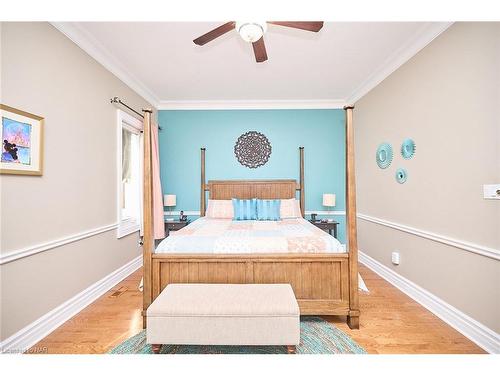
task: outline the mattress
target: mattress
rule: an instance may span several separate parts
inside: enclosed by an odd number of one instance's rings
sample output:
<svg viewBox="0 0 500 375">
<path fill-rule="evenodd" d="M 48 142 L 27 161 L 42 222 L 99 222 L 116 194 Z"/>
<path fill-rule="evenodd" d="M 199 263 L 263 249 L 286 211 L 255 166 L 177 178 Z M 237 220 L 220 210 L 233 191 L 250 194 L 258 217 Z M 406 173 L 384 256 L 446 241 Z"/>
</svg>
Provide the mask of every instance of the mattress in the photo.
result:
<svg viewBox="0 0 500 375">
<path fill-rule="evenodd" d="M 342 253 L 346 251 L 338 240 L 315 226 L 303 218 L 285 219 L 277 221 L 234 221 L 230 219 L 218 219 L 202 217 L 178 231 L 173 232 L 157 246 L 155 253 L 193 253 L 226 254 L 273 253 Z"/>
</svg>

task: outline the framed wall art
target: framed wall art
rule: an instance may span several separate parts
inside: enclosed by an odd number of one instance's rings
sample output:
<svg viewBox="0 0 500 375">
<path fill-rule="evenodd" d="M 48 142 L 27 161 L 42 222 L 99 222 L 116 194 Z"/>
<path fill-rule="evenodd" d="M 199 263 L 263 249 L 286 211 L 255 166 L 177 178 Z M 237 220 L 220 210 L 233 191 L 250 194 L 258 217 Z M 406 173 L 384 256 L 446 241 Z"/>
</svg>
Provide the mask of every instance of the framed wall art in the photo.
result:
<svg viewBox="0 0 500 375">
<path fill-rule="evenodd" d="M 272 152 L 272 147 L 267 137 L 263 134 L 256 131 L 250 131 L 243 134 L 238 138 L 234 147 L 234 152 L 237 159 L 240 164 L 249 168 L 257 168 L 266 164 Z"/>
<path fill-rule="evenodd" d="M 0 164 L 0 174 L 6 174 L 31 175 L 42 175 L 43 171 L 43 132 L 44 118 L 15 108 L 0 104 L 0 116 L 1 120 L 0 129 L 0 135 L 2 142 L 2 150 Z"/>
</svg>

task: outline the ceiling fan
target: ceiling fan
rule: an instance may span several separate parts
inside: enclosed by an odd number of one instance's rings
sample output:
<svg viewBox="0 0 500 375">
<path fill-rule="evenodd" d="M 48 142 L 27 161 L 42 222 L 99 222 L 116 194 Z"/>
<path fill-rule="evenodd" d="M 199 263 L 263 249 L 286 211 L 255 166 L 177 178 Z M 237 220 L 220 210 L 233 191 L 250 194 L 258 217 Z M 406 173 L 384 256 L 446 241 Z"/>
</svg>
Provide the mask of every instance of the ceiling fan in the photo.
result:
<svg viewBox="0 0 500 375">
<path fill-rule="evenodd" d="M 267 30 L 267 23 L 282 26 L 304 30 L 306 31 L 317 32 L 323 27 L 323 21 L 317 21 L 304 22 L 290 21 L 244 22 L 230 21 L 193 40 L 194 43 L 201 46 L 213 40 L 234 29 L 239 33 L 243 40 L 252 44 L 256 60 L 256 62 L 263 62 L 268 59 L 263 37 L 264 34 Z"/>
</svg>

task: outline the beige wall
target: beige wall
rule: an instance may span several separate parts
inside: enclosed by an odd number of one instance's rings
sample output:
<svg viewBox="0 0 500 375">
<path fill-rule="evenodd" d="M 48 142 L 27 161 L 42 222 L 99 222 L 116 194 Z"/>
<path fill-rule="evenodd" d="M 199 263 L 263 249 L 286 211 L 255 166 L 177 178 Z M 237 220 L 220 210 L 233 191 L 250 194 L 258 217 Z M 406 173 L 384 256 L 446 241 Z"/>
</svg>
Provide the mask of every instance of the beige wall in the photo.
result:
<svg viewBox="0 0 500 375">
<path fill-rule="evenodd" d="M 500 23 L 456 23 L 355 104 L 356 162 L 358 190 L 358 212 L 367 215 L 495 249 L 500 249 L 500 201 L 482 199 L 482 184 L 500 183 Z M 362 251 L 494 330 L 500 333 L 500 264 L 497 260 L 359 219 L 359 243 Z M 390 168 L 381 171 L 376 164 L 374 155 L 378 145 L 384 141 L 391 143 L 396 154 Z M 416 141 L 417 154 L 413 160 L 403 160 L 399 152 L 402 139 L 410 137 Z M 405 167 L 409 173 L 408 181 L 401 186 L 394 178 L 397 167 Z M 391 265 L 391 251 L 400 251 L 402 261 L 399 266 Z"/>
<path fill-rule="evenodd" d="M 116 184 L 116 109 L 108 100 L 114 96 L 119 96 L 136 108 L 145 108 L 148 103 L 48 23 L 3 23 L 1 30 L 1 87 L 2 103 L 45 117 L 45 154 L 44 173 L 42 177 L 1 175 L 1 252 L 5 253 L 112 224 L 117 223 Z M 83 240 L 9 263 L 1 265 L 1 340 L 5 339 L 17 331 L 140 254 L 136 233 L 117 241 L 116 231 L 112 230 Z"/>
</svg>

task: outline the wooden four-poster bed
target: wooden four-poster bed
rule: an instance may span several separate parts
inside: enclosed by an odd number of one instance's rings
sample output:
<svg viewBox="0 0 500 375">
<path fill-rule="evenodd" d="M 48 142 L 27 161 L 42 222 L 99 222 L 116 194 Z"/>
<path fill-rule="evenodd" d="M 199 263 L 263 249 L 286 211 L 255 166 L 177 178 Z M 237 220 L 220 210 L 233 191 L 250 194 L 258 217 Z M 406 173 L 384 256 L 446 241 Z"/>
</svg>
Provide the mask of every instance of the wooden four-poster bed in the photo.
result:
<svg viewBox="0 0 500 375">
<path fill-rule="evenodd" d="M 351 329 L 359 329 L 358 272 L 358 257 L 356 219 L 355 177 L 354 170 L 353 106 L 345 106 L 346 144 L 346 204 L 348 252 L 342 253 L 292 253 L 246 254 L 154 253 L 152 213 L 152 183 L 151 110 L 144 110 L 144 195 L 143 216 L 144 220 L 143 245 L 143 271 L 144 275 L 143 294 L 143 324 L 146 325 L 145 313 L 150 304 L 169 283 L 288 283 L 292 286 L 300 308 L 301 315 L 336 315 L 347 316 L 347 323 Z M 200 215 L 204 217 L 206 206 L 206 192 L 210 199 L 251 198 L 272 199 L 285 199 L 294 198 L 299 191 L 302 218 L 305 214 L 304 175 L 304 149 L 300 147 L 300 181 L 287 179 L 265 180 L 222 180 L 205 182 L 205 149 L 201 149 L 201 176 Z"/>
</svg>

